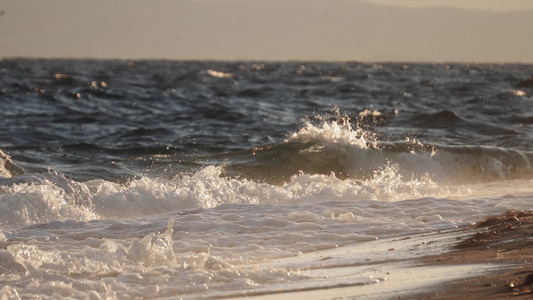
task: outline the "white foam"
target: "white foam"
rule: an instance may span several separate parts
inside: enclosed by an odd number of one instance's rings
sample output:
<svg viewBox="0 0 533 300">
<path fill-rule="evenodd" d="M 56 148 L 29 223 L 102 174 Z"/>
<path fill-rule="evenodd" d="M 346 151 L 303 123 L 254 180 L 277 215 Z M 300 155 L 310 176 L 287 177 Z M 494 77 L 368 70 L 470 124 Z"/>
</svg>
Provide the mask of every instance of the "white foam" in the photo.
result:
<svg viewBox="0 0 533 300">
<path fill-rule="evenodd" d="M 338 117 L 340 118 L 339 122 L 335 121 L 331 122 L 324 121 L 319 125 L 315 125 L 308 121 L 304 125 L 299 131 L 291 135 L 290 139 L 298 140 L 304 143 L 311 141 L 318 141 L 322 144 L 342 144 L 356 146 L 364 149 L 368 148 L 367 141 L 369 133 L 360 128 L 353 129 L 348 117 Z"/>
<path fill-rule="evenodd" d="M 207 74 L 213 77 L 220 78 L 229 78 L 233 76 L 231 73 L 226 73 L 209 69 L 209 70 L 206 71 Z"/>
<path fill-rule="evenodd" d="M 207 167 L 190 176 L 182 176 L 173 180 L 142 178 L 126 184 L 120 184 L 102 180 L 79 182 L 68 180 L 61 175 L 52 173 L 48 174 L 16 177 L 14 183 L 3 187 L 0 196 L 0 225 L 5 228 L 11 228 L 40 223 L 71 219 L 87 221 L 93 219 L 126 218 L 156 215 L 181 210 L 203 208 L 214 208 L 224 204 L 299 205 L 337 201 L 352 202 L 372 200 L 380 202 L 390 202 L 427 197 L 460 198 L 476 197 L 476 193 L 483 195 L 498 195 L 498 191 L 506 190 L 504 194 L 508 194 L 514 190 L 495 185 L 492 194 L 489 187 L 478 188 L 459 186 L 440 186 L 428 176 L 417 179 L 406 180 L 399 174 L 398 165 L 391 165 L 381 170 L 377 171 L 367 180 L 340 179 L 333 174 L 327 175 L 319 175 L 301 174 L 293 176 L 288 183 L 280 186 L 246 180 L 221 177 L 222 171 L 220 167 Z M 523 193 L 527 193 L 530 182 L 512 183 L 521 185 Z M 515 206 L 522 208 L 522 204 L 513 203 L 506 199 Z M 348 222 L 348 215 L 341 218 Z M 361 213 L 353 213 L 356 219 Z M 339 218 L 339 213 L 335 213 L 335 218 Z"/>
<path fill-rule="evenodd" d="M 289 281 L 297 286 L 309 284 L 309 278 L 320 278 L 319 284 L 334 285 L 340 281 L 329 282 L 319 275 L 287 266 L 259 263 L 321 251 L 393 236 L 402 236 L 430 231 L 450 229 L 472 223 L 488 215 L 504 213 L 509 208 L 533 209 L 532 196 L 515 196 L 505 201 L 497 197 L 458 200 L 430 198 L 396 201 L 346 201 L 292 205 L 224 204 L 208 209 L 175 211 L 170 213 L 122 219 L 109 219 L 89 221 L 57 221 L 15 229 L 3 229 L 5 250 L 1 253 L 0 277 L 5 281 L 3 295 L 11 296 L 17 293 L 26 297 L 39 294 L 54 298 L 54 293 L 67 297 L 77 298 L 93 292 L 99 295 L 112 295 L 119 298 L 142 297 L 174 297 L 179 295 L 192 297 L 214 291 L 213 298 L 225 291 L 251 291 L 279 287 Z M 386 259 L 389 255 L 411 257 L 413 253 L 397 246 L 395 252 L 383 251 L 383 258 L 369 252 L 376 259 Z M 325 268 L 336 265 L 342 257 L 317 261 Z M 358 277 L 350 284 L 370 284 L 375 282 Z M 434 254 L 435 248 L 427 248 L 430 253 Z M 424 250 L 420 249 L 417 255 L 424 255 Z M 52 286 L 59 286 L 58 291 L 53 291 Z"/>
<path fill-rule="evenodd" d="M 70 193 L 65 189 L 55 183 L 46 180 L 39 184 L 31 183 L 22 183 L 2 188 L 3 190 L 0 196 L 0 225 L 5 226 L 12 227 L 28 225 L 37 223 L 50 222 L 56 220 L 71 219 L 88 220 L 97 218 L 96 214 L 92 211 L 91 206 L 77 205 L 77 197 L 82 195 L 78 193 Z"/>
<path fill-rule="evenodd" d="M 13 214 L 17 201 L 33 209 L 34 220 L 31 214 L 2 229 L 3 236 L 0 240 L 6 247 L 1 254 L 0 276 L 5 282 L 2 295 L 7 297 L 40 295 L 78 298 L 90 293 L 120 298 L 210 295 L 215 297 L 224 291 L 251 291 L 279 287 L 288 282 L 309 284 L 310 272 L 284 267 L 257 263 L 350 245 L 388 237 L 455 228 L 473 223 L 489 215 L 501 214 L 512 208 L 533 209 L 532 195 L 519 195 L 456 200 L 444 198 L 394 198 L 394 193 L 411 196 L 436 192 L 433 184 L 418 182 L 403 182 L 395 177 L 393 168 L 388 175 L 379 174 L 373 179 L 362 183 L 321 175 L 298 175 L 288 185 L 278 186 L 220 177 L 220 168 L 209 167 L 194 175 L 173 180 L 156 180 L 145 178 L 123 185 L 100 180 L 80 183 L 58 179 L 16 184 L 4 191 L 2 202 Z M 17 229 L 21 224 L 42 222 L 45 217 L 54 220 Z M 82 195 L 88 195 L 92 201 L 71 201 Z M 376 282 L 358 278 L 354 284 L 370 284 Z M 336 260 L 323 260 L 324 267 Z M 394 254 L 397 258 L 403 253 L 400 248 Z M 339 284 L 324 281 L 319 284 Z M 90 221 L 91 216 L 102 219 Z"/>
</svg>

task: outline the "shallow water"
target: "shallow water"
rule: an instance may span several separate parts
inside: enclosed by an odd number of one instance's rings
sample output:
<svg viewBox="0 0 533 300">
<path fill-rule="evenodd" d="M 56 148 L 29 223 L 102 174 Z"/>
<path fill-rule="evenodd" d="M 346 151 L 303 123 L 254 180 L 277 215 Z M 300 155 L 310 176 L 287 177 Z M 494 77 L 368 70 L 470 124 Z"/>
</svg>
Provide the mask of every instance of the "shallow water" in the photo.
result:
<svg viewBox="0 0 533 300">
<path fill-rule="evenodd" d="M 0 149 L 7 155 L 0 157 L 0 283 L 3 295 L 9 298 L 49 297 L 99 298 L 220 297 L 257 291 L 284 284 L 306 284 L 311 280 L 324 287 L 340 284 L 324 275 L 311 274 L 296 267 L 274 266 L 275 260 L 384 238 L 452 229 L 510 210 L 533 210 L 532 152 L 531 139 L 533 88 L 526 79 L 533 74 L 532 65 L 390 64 L 289 62 L 284 63 L 144 61 L 43 60 L 5 59 L 0 61 Z M 363 276 L 361 283 L 380 284 Z"/>
</svg>

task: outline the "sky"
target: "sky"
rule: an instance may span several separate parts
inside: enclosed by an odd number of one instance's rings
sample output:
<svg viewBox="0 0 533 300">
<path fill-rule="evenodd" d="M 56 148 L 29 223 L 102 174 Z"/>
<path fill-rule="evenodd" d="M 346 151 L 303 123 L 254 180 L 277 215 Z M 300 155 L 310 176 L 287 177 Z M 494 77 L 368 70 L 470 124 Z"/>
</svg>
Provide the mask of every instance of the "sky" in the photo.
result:
<svg viewBox="0 0 533 300">
<path fill-rule="evenodd" d="M 489 10 L 501 12 L 516 10 L 520 10 L 533 9 L 533 1 L 529 0 L 364 0 L 367 2 L 384 5 L 390 5 L 414 8 L 431 7 L 453 7 L 465 9 L 484 10 Z"/>
<path fill-rule="evenodd" d="M 1 0 L 0 5 L 0 57 L 22 57 L 132 59 L 288 60 L 354 61 L 495 62 L 510 62 L 533 63 L 533 42 L 530 31 L 533 26 L 533 1 L 527 0 L 311 0 L 121 0 Z"/>
</svg>

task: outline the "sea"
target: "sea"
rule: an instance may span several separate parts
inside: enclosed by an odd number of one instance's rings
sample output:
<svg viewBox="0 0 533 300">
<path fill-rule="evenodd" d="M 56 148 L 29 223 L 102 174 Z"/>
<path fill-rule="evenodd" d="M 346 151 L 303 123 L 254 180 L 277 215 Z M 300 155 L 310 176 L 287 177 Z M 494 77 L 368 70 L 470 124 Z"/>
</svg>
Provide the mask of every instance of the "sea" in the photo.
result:
<svg viewBox="0 0 533 300">
<path fill-rule="evenodd" d="M 378 291 L 387 278 L 364 273 L 328 274 L 328 270 L 348 265 L 372 265 L 379 261 L 413 257 L 413 250 L 389 249 L 386 256 L 344 252 L 341 258 L 321 257 L 319 267 L 299 258 L 310 254 L 370 245 L 380 240 L 438 233 L 469 227 L 488 217 L 533 208 L 533 64 L 302 62 L 31 59 L 3 58 L 0 63 L 0 299 L 219 299 L 348 286 L 374 286 Z M 428 247 L 415 255 L 421 256 L 449 250 Z"/>
</svg>

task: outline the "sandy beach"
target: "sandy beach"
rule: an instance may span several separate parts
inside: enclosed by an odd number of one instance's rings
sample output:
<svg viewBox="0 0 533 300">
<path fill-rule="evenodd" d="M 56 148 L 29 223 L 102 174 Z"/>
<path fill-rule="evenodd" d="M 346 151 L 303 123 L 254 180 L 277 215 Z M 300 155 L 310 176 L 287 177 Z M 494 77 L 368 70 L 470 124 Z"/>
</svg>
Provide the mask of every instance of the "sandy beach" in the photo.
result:
<svg viewBox="0 0 533 300">
<path fill-rule="evenodd" d="M 490 217 L 477 223 L 472 227 L 455 230 L 380 240 L 375 242 L 306 254 L 299 258 L 279 261 L 286 267 L 300 260 L 299 265 L 306 261 L 310 270 L 321 270 L 333 278 L 342 279 L 354 274 L 358 276 L 369 276 L 377 281 L 373 284 L 333 284 L 329 287 L 311 286 L 293 287 L 288 290 L 273 290 L 262 292 L 235 294 L 227 298 L 278 299 L 428 299 L 531 299 L 533 295 L 533 235 L 533 212 L 510 212 L 502 216 Z M 381 261 L 347 264 L 342 263 L 346 257 L 360 257 L 366 255 L 377 255 Z M 327 259 L 331 260 L 340 259 L 337 267 L 333 267 L 323 270 L 317 262 Z M 394 256 L 397 251 L 412 253 L 411 259 L 405 259 Z M 428 251 L 436 254 L 428 256 Z"/>
<path fill-rule="evenodd" d="M 474 235 L 457 243 L 454 251 L 446 254 L 422 259 L 422 263 L 433 266 L 444 265 L 472 264 L 479 263 L 483 264 L 502 265 L 500 271 L 486 275 L 448 282 L 437 287 L 432 291 L 416 295 L 415 299 L 500 299 L 504 298 L 523 299 L 531 299 L 533 295 L 533 212 L 509 212 L 508 214 L 498 217 L 491 217 L 477 224 L 471 229 Z M 398 299 L 413 299 L 413 294 L 408 297 Z"/>
</svg>

